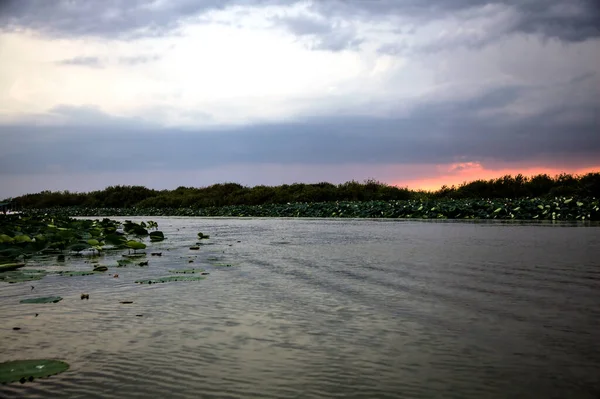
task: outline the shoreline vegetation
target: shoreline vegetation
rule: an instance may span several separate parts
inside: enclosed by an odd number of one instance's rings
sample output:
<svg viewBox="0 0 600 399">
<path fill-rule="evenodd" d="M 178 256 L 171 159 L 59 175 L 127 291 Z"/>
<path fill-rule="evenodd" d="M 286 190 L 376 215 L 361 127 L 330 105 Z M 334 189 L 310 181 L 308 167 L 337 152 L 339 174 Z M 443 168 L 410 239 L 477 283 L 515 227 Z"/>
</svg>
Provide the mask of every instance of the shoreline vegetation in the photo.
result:
<svg viewBox="0 0 600 399">
<path fill-rule="evenodd" d="M 388 185 L 375 180 L 367 180 L 362 183 L 352 181 L 337 185 L 327 183 L 245 187 L 236 183 L 223 183 L 201 188 L 179 187 L 174 190 L 155 190 L 140 186 L 112 186 L 103 190 L 86 193 L 75 193 L 67 191 L 45 191 L 9 199 L 16 210 L 31 214 L 48 214 L 70 216 L 161 216 L 290 217 L 395 218 L 453 219 L 488 219 L 594 221 L 600 220 L 600 172 L 576 176 L 564 174 L 553 177 L 542 175 L 527 177 L 520 175 L 488 180 L 478 180 L 451 187 L 444 186 L 436 191 L 411 190 Z"/>
</svg>

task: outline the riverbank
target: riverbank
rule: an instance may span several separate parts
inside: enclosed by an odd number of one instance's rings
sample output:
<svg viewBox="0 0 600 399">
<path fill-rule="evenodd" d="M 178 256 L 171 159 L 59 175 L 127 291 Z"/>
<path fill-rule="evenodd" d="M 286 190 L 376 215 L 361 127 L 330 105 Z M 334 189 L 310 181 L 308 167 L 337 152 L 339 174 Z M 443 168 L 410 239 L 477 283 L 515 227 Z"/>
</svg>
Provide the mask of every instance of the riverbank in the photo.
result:
<svg viewBox="0 0 600 399">
<path fill-rule="evenodd" d="M 600 200 L 595 198 L 556 197 L 551 199 L 539 198 L 509 199 L 460 199 L 385 201 L 347 201 L 253 205 L 239 205 L 216 207 L 186 207 L 182 208 L 144 207 L 114 208 L 62 207 L 39 209 L 26 209 L 26 213 L 72 216 L 106 217 L 115 216 L 190 216 L 213 217 L 305 217 L 328 218 L 386 218 L 431 219 L 484 219 L 517 220 L 600 221 Z"/>
</svg>

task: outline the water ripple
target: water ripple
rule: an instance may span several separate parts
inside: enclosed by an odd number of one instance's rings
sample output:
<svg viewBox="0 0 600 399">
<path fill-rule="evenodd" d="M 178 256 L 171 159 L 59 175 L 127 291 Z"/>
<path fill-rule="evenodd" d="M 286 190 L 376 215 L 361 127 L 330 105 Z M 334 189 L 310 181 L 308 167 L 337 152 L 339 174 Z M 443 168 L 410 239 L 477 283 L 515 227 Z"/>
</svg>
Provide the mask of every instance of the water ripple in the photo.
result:
<svg viewBox="0 0 600 399">
<path fill-rule="evenodd" d="M 77 277 L 50 276 L 30 284 L 3 285 L 0 290 L 0 361 L 36 357 L 63 358 L 71 364 L 69 372 L 31 383 L 0 386 L 1 398 L 137 398 L 158 397 L 181 398 L 483 398 L 596 398 L 600 397 L 600 350 L 595 337 L 600 328 L 600 261 L 590 254 L 600 252 L 600 228 L 551 229 L 543 226 L 343 220 L 154 218 L 169 238 L 153 247 L 164 256 L 149 258 L 149 267 L 111 268 L 105 275 Z M 204 267 L 211 273 L 205 281 L 144 286 L 133 283 L 138 278 L 166 276 L 169 269 L 191 267 Z M 41 295 L 60 295 L 65 299 L 57 304 L 23 305 L 18 300 Z M 189 251 L 198 230 L 211 235 L 210 245 L 202 245 L 200 251 Z M 50 257 L 31 266 L 60 270 Z M 91 267 L 83 258 L 70 260 L 69 268 Z M 211 259 L 236 265 L 228 268 L 213 266 Z M 119 254 L 109 255 L 101 263 L 114 264 Z M 82 291 L 90 294 L 90 300 L 80 300 Z"/>
</svg>

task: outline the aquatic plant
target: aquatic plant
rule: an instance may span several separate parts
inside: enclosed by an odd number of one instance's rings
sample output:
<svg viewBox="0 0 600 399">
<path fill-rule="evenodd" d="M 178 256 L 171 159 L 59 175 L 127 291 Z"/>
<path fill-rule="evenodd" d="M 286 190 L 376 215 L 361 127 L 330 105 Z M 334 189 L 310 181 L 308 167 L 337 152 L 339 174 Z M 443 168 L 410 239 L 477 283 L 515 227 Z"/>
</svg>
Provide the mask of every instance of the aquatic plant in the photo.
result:
<svg viewBox="0 0 600 399">
<path fill-rule="evenodd" d="M 0 264 L 0 272 L 12 271 L 23 267 L 25 266 L 25 263 L 8 263 L 6 264 Z"/>
<path fill-rule="evenodd" d="M 20 303 L 32 304 L 51 303 L 56 303 L 62 300 L 64 298 L 57 296 L 51 296 L 49 297 L 42 297 L 26 299 L 21 300 Z"/>
<path fill-rule="evenodd" d="M 0 273 L 0 281 L 3 282 L 12 284 L 15 283 L 27 282 L 31 281 L 40 280 L 47 275 L 47 272 L 43 270 L 23 269 L 19 270 L 11 271 Z"/>
<path fill-rule="evenodd" d="M 169 282 L 182 281 L 197 281 L 204 280 L 206 277 L 198 276 L 166 276 L 168 277 L 163 277 L 152 279 L 136 280 L 135 283 L 142 284 L 153 284 Z"/>
<path fill-rule="evenodd" d="M 484 219 L 513 220 L 600 221 L 600 199 L 593 197 L 562 196 L 549 198 L 491 199 L 478 198 L 474 199 L 431 198 L 386 201 L 380 200 L 370 201 L 302 202 L 279 204 L 249 205 L 235 205 L 219 207 L 191 208 L 85 208 L 67 207 L 33 211 L 34 212 L 56 212 L 60 214 L 78 216 L 90 216 L 102 214 L 118 216 L 152 215 L 159 216 L 278 217 L 350 218 L 396 218 L 419 219 Z"/>
<path fill-rule="evenodd" d="M 55 273 L 62 276 L 74 277 L 72 276 L 87 276 L 102 273 L 99 271 L 59 271 Z"/>
<path fill-rule="evenodd" d="M 69 364 L 61 360 L 45 359 L 32 359 L 30 360 L 16 360 L 0 363 L 0 383 L 4 384 L 14 382 L 19 382 L 24 383 L 28 381 L 32 381 L 36 378 L 44 378 L 61 373 L 69 369 Z"/>
<path fill-rule="evenodd" d="M 205 272 L 205 269 L 197 268 L 192 268 L 188 269 L 181 269 L 169 270 L 170 273 L 183 274 L 189 274 L 200 273 Z"/>
<path fill-rule="evenodd" d="M 150 240 L 154 242 L 159 241 L 161 241 L 165 239 L 163 232 L 156 230 L 158 231 L 153 231 L 149 233 Z"/>
<path fill-rule="evenodd" d="M 127 247 L 128 247 L 134 250 L 134 254 L 136 250 L 145 249 L 147 245 L 139 241 L 134 240 L 130 240 L 126 242 Z"/>
<path fill-rule="evenodd" d="M 124 267 L 133 262 L 132 261 L 130 258 L 125 258 L 127 259 L 118 259 L 117 262 L 118 266 L 116 267 Z"/>
</svg>

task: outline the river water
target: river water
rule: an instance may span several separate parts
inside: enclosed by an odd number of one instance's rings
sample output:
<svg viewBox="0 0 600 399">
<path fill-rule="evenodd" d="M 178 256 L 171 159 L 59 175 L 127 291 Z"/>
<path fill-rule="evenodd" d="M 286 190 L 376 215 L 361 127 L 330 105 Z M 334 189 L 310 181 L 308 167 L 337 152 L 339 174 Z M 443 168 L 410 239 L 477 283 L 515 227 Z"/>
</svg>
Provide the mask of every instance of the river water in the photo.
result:
<svg viewBox="0 0 600 399">
<path fill-rule="evenodd" d="M 102 275 L 71 277 L 52 275 L 30 283 L 0 285 L 0 361 L 34 358 L 59 358 L 72 365 L 67 372 L 31 383 L 0 385 L 1 398 L 467 398 L 600 398 L 600 227 L 377 220 L 152 218 L 169 239 L 149 247 L 147 252 L 162 251 L 163 257 L 148 257 L 149 267 L 114 268 Z M 135 279 L 170 275 L 168 269 L 202 267 L 210 273 L 206 280 L 148 285 L 134 284 Z M 74 258 L 61 267 L 52 258 L 29 262 L 36 268 L 83 270 L 92 268 L 86 259 Z M 19 304 L 19 299 L 57 294 L 65 299 L 55 304 Z M 198 251 L 189 250 L 199 231 L 212 236 Z M 99 259 L 101 264 L 115 264 L 120 252 Z M 83 292 L 90 294 L 90 300 L 79 299 Z M 214 265 L 216 260 L 233 266 Z"/>
</svg>

